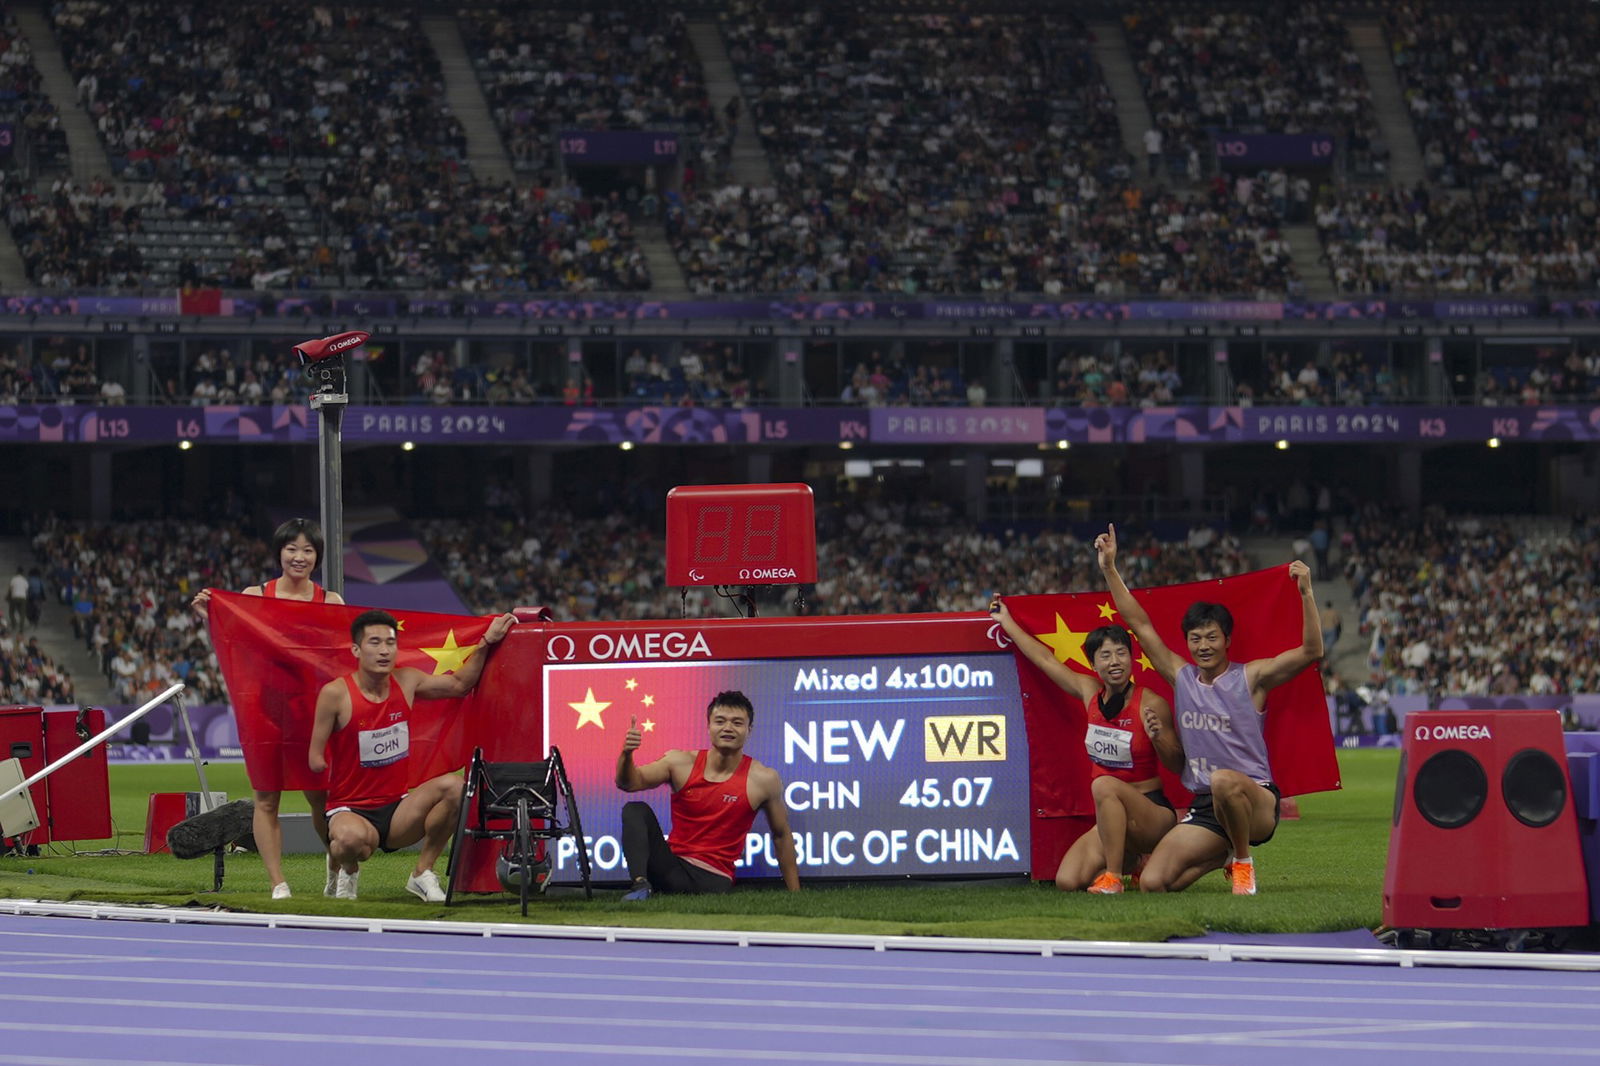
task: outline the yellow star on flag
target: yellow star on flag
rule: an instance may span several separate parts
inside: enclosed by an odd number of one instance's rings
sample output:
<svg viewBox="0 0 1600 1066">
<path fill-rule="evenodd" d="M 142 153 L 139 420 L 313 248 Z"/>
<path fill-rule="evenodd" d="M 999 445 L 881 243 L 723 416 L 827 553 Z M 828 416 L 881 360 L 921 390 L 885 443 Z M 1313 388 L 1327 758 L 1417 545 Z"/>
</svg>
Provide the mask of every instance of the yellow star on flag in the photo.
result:
<svg viewBox="0 0 1600 1066">
<path fill-rule="evenodd" d="M 405 628 L 405 618 L 399 618 L 396 622 L 396 628 L 397 632 L 404 632 Z"/>
<path fill-rule="evenodd" d="M 1099 614 L 1102 619 L 1110 620 L 1116 615 L 1116 610 L 1110 602 L 1099 605 Z"/>
<path fill-rule="evenodd" d="M 432 648 L 424 647 L 419 650 L 436 660 L 432 674 L 437 675 L 453 672 L 461 668 L 477 648 L 479 644 L 458 645 L 453 628 L 448 631 L 443 647 Z"/>
<path fill-rule="evenodd" d="M 1146 655 L 1142 651 L 1136 660 L 1135 660 L 1140 667 L 1146 670 L 1153 670 L 1153 665 Z"/>
<path fill-rule="evenodd" d="M 575 729 L 581 729 L 583 725 L 592 723 L 603 731 L 605 727 L 600 713 L 611 705 L 611 701 L 599 701 L 595 698 L 592 687 L 587 689 L 585 699 L 577 702 L 569 702 L 569 706 L 578 713 L 579 717 Z"/>
<path fill-rule="evenodd" d="M 1090 669 L 1090 665 L 1082 650 L 1087 633 L 1074 632 L 1057 612 L 1055 616 L 1056 628 L 1053 633 L 1039 633 L 1033 635 L 1050 648 L 1058 662 L 1075 661 Z"/>
<path fill-rule="evenodd" d="M 650 732 L 654 730 L 655 724 L 653 720 L 647 719 L 641 724 L 643 732 Z"/>
<path fill-rule="evenodd" d="M 625 687 L 629 691 L 634 691 L 637 687 L 637 680 L 632 678 L 631 678 L 624 681 Z"/>
<path fill-rule="evenodd" d="M 654 696 L 651 694 L 647 694 L 642 697 L 642 704 L 646 707 L 653 707 L 655 702 Z"/>
</svg>

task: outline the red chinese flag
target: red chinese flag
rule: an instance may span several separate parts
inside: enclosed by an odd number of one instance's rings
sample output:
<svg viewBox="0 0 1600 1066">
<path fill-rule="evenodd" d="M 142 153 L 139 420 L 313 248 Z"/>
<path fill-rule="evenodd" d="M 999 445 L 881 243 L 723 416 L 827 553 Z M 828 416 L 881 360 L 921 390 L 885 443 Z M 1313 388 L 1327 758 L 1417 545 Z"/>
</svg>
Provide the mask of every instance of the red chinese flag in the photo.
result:
<svg viewBox="0 0 1600 1066">
<path fill-rule="evenodd" d="M 204 315 L 220 315 L 222 311 L 222 290 L 215 288 L 186 288 L 179 292 L 179 309 L 181 314 Z"/>
<path fill-rule="evenodd" d="M 1300 643 L 1304 616 L 1299 592 L 1285 565 L 1223 579 L 1133 590 L 1168 649 L 1182 655 L 1186 647 L 1180 619 L 1191 604 L 1202 600 L 1226 605 L 1235 621 L 1228 657 L 1236 662 L 1272 657 Z M 1024 693 L 1035 806 L 1044 816 L 1094 815 L 1089 791 L 1090 767 L 1084 743 L 1086 709 L 1017 652 L 1019 679 Z M 1315 666 L 1268 693 L 1265 732 L 1274 779 L 1285 797 L 1340 788 L 1339 772 L 1324 692 Z M 1052 649 L 1058 660 L 1086 674 L 1094 674 L 1082 647 L 1089 632 L 1105 624 L 1126 625 L 1107 591 L 1053 595 L 1007 596 L 1006 603 L 1017 623 Z M 1171 688 L 1150 665 L 1135 639 L 1134 681 L 1172 700 Z M 1163 786 L 1180 807 L 1191 797 L 1163 767 Z"/>
<path fill-rule="evenodd" d="M 326 775 L 311 773 L 308 756 L 317 695 L 325 683 L 355 671 L 349 627 L 354 618 L 368 608 L 257 597 L 212 590 L 209 613 L 210 632 L 233 705 L 248 775 L 254 788 L 265 791 L 327 788 Z M 481 677 L 479 687 L 463 699 L 419 699 L 414 702 L 410 724 L 411 786 L 464 766 L 486 725 L 472 713 L 484 685 Z M 399 623 L 400 667 L 413 667 L 435 675 L 455 671 L 470 657 L 493 619 L 412 611 L 391 611 Z M 484 678 L 494 669 L 487 663 Z"/>
</svg>

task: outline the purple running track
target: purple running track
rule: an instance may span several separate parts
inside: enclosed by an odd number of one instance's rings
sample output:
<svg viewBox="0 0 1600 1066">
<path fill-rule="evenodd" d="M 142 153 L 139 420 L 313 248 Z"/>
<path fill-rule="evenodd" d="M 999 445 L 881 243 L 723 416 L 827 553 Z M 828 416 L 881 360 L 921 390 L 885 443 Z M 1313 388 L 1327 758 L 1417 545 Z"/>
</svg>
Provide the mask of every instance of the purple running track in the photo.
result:
<svg viewBox="0 0 1600 1066">
<path fill-rule="evenodd" d="M 1506 1056 L 1600 1060 L 1600 973 L 1077 956 L 1053 956 L 426 935 L 3 915 L 0 922 L 5 994 L 0 1009 L 0 1063 L 72 1066 L 80 1063 L 335 1066 L 366 1063 L 462 1066 L 483 1061 L 601 1063 L 685 1061 L 1013 1066 L 1061 1062 L 1195 1066 L 1257 1064 L 1491 1063 Z"/>
</svg>

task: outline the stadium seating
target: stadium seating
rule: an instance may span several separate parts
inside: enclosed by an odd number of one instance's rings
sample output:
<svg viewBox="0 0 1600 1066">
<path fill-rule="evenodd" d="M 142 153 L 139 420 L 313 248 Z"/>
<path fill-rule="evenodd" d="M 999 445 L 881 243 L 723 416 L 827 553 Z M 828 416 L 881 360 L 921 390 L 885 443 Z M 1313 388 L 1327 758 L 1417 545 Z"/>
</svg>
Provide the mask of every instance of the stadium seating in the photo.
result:
<svg viewBox="0 0 1600 1066">
<path fill-rule="evenodd" d="M 1600 524 L 1590 518 L 1558 525 L 1498 519 L 1450 518 L 1435 509 L 1418 521 L 1397 522 L 1373 506 L 1352 527 L 1353 539 L 1345 554 L 1344 570 L 1360 609 L 1360 634 L 1369 642 L 1368 664 L 1376 681 L 1391 692 L 1464 695 L 1592 692 L 1600 682 L 1600 662 L 1593 652 L 1600 643 L 1600 622 L 1596 622 L 1595 579 L 1600 560 Z"/>
<path fill-rule="evenodd" d="M 1449 518 L 1435 509 L 1418 522 L 1402 521 L 1371 502 L 1353 511 L 1340 561 L 1359 615 L 1346 624 L 1368 645 L 1366 683 L 1386 692 L 1471 695 L 1589 692 L 1600 686 L 1600 608 L 1595 595 L 1600 564 L 1600 520 Z M 140 694 L 183 679 L 199 703 L 227 699 L 204 630 L 187 604 L 197 587 L 242 588 L 272 575 L 270 549 L 233 520 L 111 523 L 93 526 L 48 519 L 32 538 L 50 599 L 75 604 L 74 631 L 97 659 L 117 700 L 133 704 Z M 1018 532 L 977 526 L 936 503 L 905 504 L 871 499 L 846 507 L 824 506 L 819 512 L 819 582 L 807 592 L 807 611 L 817 614 L 906 613 L 982 610 L 992 595 L 1096 587 L 1099 579 L 1087 541 L 1067 531 Z M 641 619 L 675 617 L 683 608 L 680 591 L 660 584 L 664 544 L 654 528 L 620 512 L 593 517 L 547 508 L 536 532 L 509 517 L 415 522 L 424 544 L 473 611 L 486 614 L 525 604 L 548 604 L 557 619 Z M 1166 542 L 1128 528 L 1122 569 L 1135 587 L 1200 580 L 1240 573 L 1255 566 L 1230 533 Z M 19 635 L 0 633 L 0 698 L 25 702 L 71 702 L 71 675 Z M 695 589 L 688 607 L 696 615 L 720 613 L 710 593 Z"/>
<path fill-rule="evenodd" d="M 119 179 L 149 184 L 145 193 L 111 193 L 108 210 L 135 214 L 124 235 L 138 255 L 119 252 L 114 227 L 77 227 L 62 218 L 54 228 L 73 258 L 119 260 L 122 270 L 99 272 L 70 284 L 157 287 L 190 284 L 242 289 L 539 291 L 636 290 L 648 286 L 648 274 L 625 217 L 569 188 L 495 188 L 476 181 L 465 162 L 465 136 L 445 101 L 438 60 L 412 15 L 386 8 L 338 8 L 303 2 L 244 12 L 223 4 L 198 4 L 177 18 L 161 4 L 70 0 L 54 8 L 56 30 L 74 77 L 96 79 L 99 89 L 89 107 Z"/>
<path fill-rule="evenodd" d="M 1149 108 L 1161 134 L 1166 168 L 1175 175 L 1198 178 L 1192 167 L 1212 156 L 1212 131 L 1287 133 L 1324 132 L 1335 134 L 1344 150 L 1357 156 L 1355 170 L 1368 171 L 1386 155 L 1371 96 L 1338 7 L 1302 2 L 1267 11 L 1228 4 L 1135 4 L 1124 17 L 1130 46 Z"/>
<path fill-rule="evenodd" d="M 65 137 L 14 19 L 0 21 L 0 120 L 19 124 L 33 150 L 57 158 L 57 176 L 5 171 L 6 218 L 31 280 L 43 289 L 167 289 L 188 285 L 245 290 L 512 293 L 649 291 L 652 280 L 634 223 L 660 218 L 692 293 L 860 292 L 905 294 L 1295 297 L 1306 288 L 1283 228 L 1309 219 L 1312 186 L 1330 177 L 1270 169 L 1211 177 L 1212 131 L 1331 132 L 1339 141 L 1343 177 L 1383 179 L 1388 151 L 1342 7 L 1300 2 L 1272 15 L 1232 3 L 1122 7 L 1129 56 L 1163 147 L 1159 172 L 1132 156 L 1090 27 L 1069 10 L 925 2 L 815 7 L 765 0 L 733 0 L 710 10 L 622 1 L 580 10 L 526 3 L 478 4 L 456 14 L 475 72 L 520 180 L 514 189 L 485 184 L 466 163 L 466 133 L 446 102 L 441 65 L 414 15 L 387 7 L 336 8 L 303 0 L 242 12 L 212 1 L 178 15 L 153 1 L 65 0 L 50 9 L 57 41 L 115 173 L 93 181 L 59 175 Z M 1336 181 L 1315 197 L 1315 219 L 1331 284 L 1344 295 L 1588 291 L 1595 283 L 1590 54 L 1600 42 L 1600 19 L 1580 3 L 1541 4 L 1509 30 L 1478 8 L 1422 2 L 1388 8 L 1384 19 L 1428 181 L 1399 190 Z M 618 174 L 606 190 L 583 191 L 563 171 L 553 138 L 564 128 L 673 130 L 685 137 L 685 169 L 655 182 Z M 716 15 L 746 109 L 775 175 L 772 185 L 733 184 L 725 167 L 737 113 L 716 114 L 688 21 Z"/>
<path fill-rule="evenodd" d="M 514 7 L 465 10 L 459 17 L 485 97 L 515 166 L 544 182 L 554 181 L 557 171 L 555 136 L 562 130 L 643 129 L 702 135 L 716 126 L 700 61 L 687 37 L 684 13 L 659 4 L 636 4 L 578 11 L 532 11 Z"/>
</svg>

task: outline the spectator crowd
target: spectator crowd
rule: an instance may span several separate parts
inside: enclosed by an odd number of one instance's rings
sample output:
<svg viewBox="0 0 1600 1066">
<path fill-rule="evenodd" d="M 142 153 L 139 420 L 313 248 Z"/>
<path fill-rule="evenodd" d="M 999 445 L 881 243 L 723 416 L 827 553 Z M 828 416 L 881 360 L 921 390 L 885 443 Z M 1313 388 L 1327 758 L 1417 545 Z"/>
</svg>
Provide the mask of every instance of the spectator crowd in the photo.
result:
<svg viewBox="0 0 1600 1066">
<path fill-rule="evenodd" d="M 46 586 L 40 569 L 36 566 L 29 571 L 20 565 L 6 583 L 7 607 L 5 621 L 0 624 L 0 703 L 26 705 L 74 702 L 75 690 L 70 671 L 56 663 L 40 646 L 37 635 L 28 635 L 29 628 L 36 630 L 41 620 L 46 596 Z"/>
<path fill-rule="evenodd" d="M 1600 691 L 1600 521 L 1580 518 L 1569 529 L 1525 528 L 1502 519 L 1452 518 L 1432 509 L 1418 521 L 1402 521 L 1373 504 L 1351 504 L 1338 536 L 1340 565 L 1357 607 L 1348 627 L 1359 634 L 1372 689 L 1392 694 L 1490 695 L 1528 692 L 1553 695 Z M 167 520 L 89 525 L 47 519 L 34 535 L 33 595 L 70 607 L 73 632 L 102 672 L 116 702 L 131 703 L 180 679 L 202 703 L 227 700 L 205 629 L 187 604 L 198 587 L 242 588 L 274 574 L 270 549 L 235 520 Z M 1097 588 L 1100 580 L 1088 538 L 1067 529 L 1023 530 L 974 525 L 937 501 L 901 502 L 871 497 L 823 504 L 818 513 L 819 582 L 804 590 L 807 613 L 824 615 L 980 611 L 993 595 Z M 423 543 L 474 612 L 489 613 L 532 604 L 548 606 L 559 620 L 647 619 L 732 614 L 709 590 L 665 588 L 661 567 L 665 547 L 659 532 L 621 509 L 596 518 L 557 508 L 542 511 L 537 529 L 516 520 L 514 507 L 501 507 L 492 518 L 415 522 Z M 1125 574 L 1134 586 L 1207 580 L 1254 568 L 1234 534 L 1205 527 L 1167 543 L 1131 525 L 1123 527 Z M 68 671 L 45 655 L 23 624 L 0 630 L 0 678 L 9 701 L 71 703 L 75 689 Z M 1325 519 L 1300 551 L 1326 572 L 1331 535 Z M 783 589 L 763 613 L 793 611 L 796 589 Z M 1308 496 L 1290 524 L 1308 524 L 1313 508 Z"/>
<path fill-rule="evenodd" d="M 1430 2 L 1399 3 L 1385 8 L 1386 27 L 1433 191 L 1403 191 L 1386 198 L 1346 197 L 1342 206 L 1356 232 L 1341 235 L 1347 246 L 1333 259 L 1399 289 L 1432 287 L 1448 290 L 1506 292 L 1591 289 L 1600 273 L 1593 251 L 1598 217 L 1596 172 L 1600 101 L 1596 57 L 1600 49 L 1600 17 L 1590 4 L 1557 0 L 1520 8 L 1511 23 L 1493 17 L 1492 9 Z"/>
<path fill-rule="evenodd" d="M 40 573 L 40 593 L 69 608 L 73 633 L 102 673 L 116 702 L 130 704 L 182 680 L 197 703 L 227 701 L 205 625 L 189 609 L 189 600 L 199 587 L 244 588 L 276 574 L 269 546 L 230 519 L 202 522 L 170 519 L 90 525 L 51 518 L 43 521 L 31 540 Z M 819 519 L 819 582 L 807 595 L 810 613 L 827 614 L 978 610 L 994 592 L 1016 593 L 1087 587 L 1095 579 L 1088 543 L 1065 533 L 1022 534 L 981 532 L 937 506 L 874 505 L 826 509 Z M 664 544 L 658 531 L 620 513 L 593 519 L 555 510 L 542 514 L 537 533 L 508 518 L 463 522 L 439 520 L 416 523 L 425 544 L 474 612 L 506 605 L 547 604 L 560 619 L 669 618 L 684 609 L 678 590 L 664 588 L 661 571 Z M 1223 536 L 1199 549 L 1145 538 L 1129 542 L 1130 580 L 1146 583 L 1191 580 L 1240 572 L 1248 567 L 1235 539 Z M 23 687 L 8 692 L 68 697 L 45 702 L 71 702 L 72 681 L 18 633 L 0 634 L 0 672 Z M 700 614 L 724 613 L 707 593 L 695 592 L 690 607 Z"/>
<path fill-rule="evenodd" d="M 705 84 L 701 60 L 689 40 L 685 14 L 654 3 L 613 0 L 604 9 L 545 12 L 531 18 L 527 9 L 497 7 L 463 12 L 460 20 L 491 113 L 515 165 L 552 181 L 558 169 L 556 135 L 565 130 L 632 130 L 677 131 L 700 135 L 715 131 L 717 125 Z"/>
<path fill-rule="evenodd" d="M 773 403 L 767 380 L 751 374 L 737 346 L 710 338 L 621 344 L 614 367 L 602 367 L 599 357 L 536 361 L 504 353 L 459 364 L 444 347 L 413 348 L 403 365 L 379 343 L 369 353 L 373 375 L 382 377 L 379 399 L 436 404 L 558 404 L 591 406 L 621 401 L 662 406 L 740 407 Z M 89 344 L 59 335 L 0 348 L 0 404 L 120 404 L 150 402 L 197 405 L 275 405 L 305 403 L 310 383 L 298 366 L 275 355 L 273 346 L 241 338 L 239 351 L 213 343 L 192 343 L 180 366 L 176 354 L 152 360 L 148 376 L 124 383 L 123 370 L 102 370 Z M 1245 358 L 1232 363 L 1231 402 L 1241 406 L 1353 406 L 1427 401 L 1387 344 L 1341 340 L 1328 345 L 1266 346 L 1258 365 Z M 1129 343 L 1113 356 L 1095 346 L 1062 343 L 1037 382 L 1024 382 L 1016 401 L 1062 407 L 1130 406 L 1152 407 L 1211 402 L 1204 379 L 1185 381 L 1167 347 L 1142 350 Z M 991 369 L 985 359 L 917 351 L 917 345 L 885 345 L 843 354 L 839 392 L 808 397 L 808 403 L 878 406 L 987 406 L 996 402 L 985 385 Z M 1485 350 L 1471 372 L 1452 385 L 1452 402 L 1499 406 L 1593 403 L 1600 399 L 1600 345 L 1536 344 Z M 591 368 L 616 385 L 601 390 Z"/>
<path fill-rule="evenodd" d="M 1595 693 L 1600 688 L 1600 521 L 1580 518 L 1564 533 L 1526 534 L 1502 519 L 1456 519 L 1432 509 L 1419 520 L 1401 521 L 1371 505 L 1353 522 L 1343 561 L 1346 578 L 1358 605 L 1360 634 L 1368 641 L 1368 663 L 1377 681 L 1391 693 L 1462 695 Z"/>
<path fill-rule="evenodd" d="M 95 360 L 87 344 L 68 345 L 62 338 L 52 338 L 36 346 L 31 355 L 26 344 L 18 343 L 8 349 L 0 348 L 0 404 L 43 403 L 72 404 L 83 403 L 120 404 L 126 402 L 126 390 L 118 381 L 101 379 Z"/>
<path fill-rule="evenodd" d="M 1556 0 L 1518 8 L 1515 20 L 1497 19 L 1494 7 L 1416 1 L 1385 6 L 1386 28 L 1430 178 L 1445 186 L 1462 189 L 1504 189 L 1538 203 L 1578 203 L 1595 195 L 1597 109 L 1600 105 L 1600 86 L 1596 80 L 1596 57 L 1600 52 L 1600 13 L 1579 0 Z"/>
<path fill-rule="evenodd" d="M 924 205 L 906 208 L 885 197 L 864 195 L 834 204 L 808 188 L 726 186 L 684 202 L 668 202 L 666 228 L 690 289 L 697 294 L 792 291 L 885 293 L 911 295 L 1093 294 L 1104 297 L 1206 293 L 1273 299 L 1302 288 L 1266 181 L 1219 176 L 1199 192 L 1146 191 L 1124 175 L 1109 184 L 1069 162 L 1066 173 L 1078 172 L 1071 185 L 1043 186 L 1028 210 L 956 199 L 937 212 Z"/>
<path fill-rule="evenodd" d="M 1210 167 L 1214 132 L 1330 133 L 1348 150 L 1364 158 L 1383 153 L 1371 94 L 1338 6 L 1299 0 L 1265 10 L 1229 4 L 1137 4 L 1124 18 L 1130 49 L 1159 137 L 1146 141 L 1152 177 L 1163 164 L 1178 176 L 1197 179 Z"/>
<path fill-rule="evenodd" d="M 50 595 L 71 610 L 71 630 L 103 674 L 116 703 L 136 704 L 181 680 L 188 686 L 188 698 L 198 702 L 226 702 L 226 695 L 203 623 L 189 609 L 188 601 L 199 587 L 242 588 L 276 574 L 269 547 L 227 519 L 205 522 L 170 519 L 90 525 L 45 518 L 31 540 Z"/>
<path fill-rule="evenodd" d="M 818 515 L 818 583 L 806 593 L 807 613 L 826 615 L 984 610 L 992 595 L 1098 588 L 1100 578 L 1089 541 L 1067 532 L 1022 533 L 979 529 L 936 502 L 905 504 L 873 500 L 822 508 Z M 663 587 L 661 568 L 666 546 L 659 532 L 619 512 L 593 519 L 558 510 L 543 512 L 536 533 L 508 517 L 469 522 L 440 520 L 416 523 L 423 542 L 474 611 L 487 612 L 534 604 L 549 606 L 559 620 L 676 618 L 684 608 L 682 590 Z M 1236 538 L 1222 535 L 1194 548 L 1186 541 L 1166 543 L 1130 532 L 1126 569 L 1131 583 L 1155 584 L 1223 577 L 1250 569 Z M 690 590 L 689 609 L 696 616 L 730 613 L 703 590 Z"/>
<path fill-rule="evenodd" d="M 64 0 L 53 8 L 54 25 L 80 94 L 120 180 L 145 184 L 137 194 L 95 194 L 92 219 L 53 201 L 32 206 L 29 221 L 44 248 L 31 269 L 36 282 L 63 285 L 146 285 L 155 273 L 170 283 L 242 288 L 452 289 L 462 291 L 631 291 L 648 287 L 648 273 L 627 221 L 608 204 L 566 186 L 497 187 L 475 179 L 466 163 L 466 137 L 446 102 L 440 62 L 413 14 L 392 8 L 299 1 L 246 9 L 208 0 L 174 11 L 161 3 Z"/>
<path fill-rule="evenodd" d="M 61 128 L 58 110 L 43 87 L 42 77 L 33 61 L 33 50 L 11 11 L 0 9 L 0 121 L 10 125 L 11 139 L 5 154 L 30 156 L 32 161 L 57 163 L 66 156 L 65 135 Z"/>
<path fill-rule="evenodd" d="M 1596 203 L 1590 199 L 1587 208 L 1562 196 L 1529 195 L 1510 186 L 1492 183 L 1459 197 L 1420 184 L 1411 189 L 1330 190 L 1315 208 L 1316 227 L 1337 288 L 1344 294 L 1487 293 L 1521 294 L 1591 290 L 1600 282 L 1600 256 L 1593 247 L 1597 231 Z"/>
<path fill-rule="evenodd" d="M 1085 350 L 1063 354 L 1058 361 L 1051 391 L 1052 402 L 1058 405 L 1096 406 L 1133 406 L 1146 407 L 1170 405 L 1184 395 L 1184 382 L 1164 349 L 1137 355 L 1126 349 L 1113 360 Z"/>
<path fill-rule="evenodd" d="M 961 200 L 979 210 L 1032 210 L 1045 189 L 1076 170 L 1103 178 L 1126 176 L 1126 155 L 1120 146 L 1114 101 L 1093 57 L 1092 38 L 1083 22 L 1065 12 L 912 14 L 876 12 L 871 5 L 802 6 L 734 0 L 723 20 L 724 36 L 759 134 L 783 186 L 831 203 L 886 202 L 903 211 L 916 203 L 931 211 Z"/>
<path fill-rule="evenodd" d="M 430 36 L 411 9 L 297 0 L 247 7 L 202 0 L 175 9 L 152 0 L 60 0 L 49 8 L 55 35 L 114 175 L 89 180 L 0 171 L 3 212 L 32 284 L 48 290 L 191 288 L 443 291 L 496 295 L 650 291 L 652 277 L 637 227 L 660 224 L 692 294 L 852 292 L 914 295 L 1295 298 L 1305 293 L 1284 227 L 1314 219 L 1331 285 L 1345 294 L 1586 292 L 1600 282 L 1595 178 L 1600 15 L 1574 0 L 1535 5 L 1507 28 L 1485 8 L 1419 0 L 1386 8 L 1382 17 L 1426 167 L 1428 181 L 1393 190 L 1348 184 L 1345 175 L 1380 175 L 1387 154 L 1343 5 L 1301 0 L 1267 11 L 1236 4 L 1133 4 L 1122 11 L 1128 46 L 1153 123 L 1135 160 L 1087 23 L 1069 9 L 947 2 L 904 4 L 731 0 L 715 14 L 739 94 L 715 107 L 691 24 L 713 14 L 634 0 L 570 9 L 512 2 L 467 8 L 455 16 L 500 136 L 525 181 L 499 184 L 474 171 Z M 1342 146 L 1335 170 L 1213 172 L 1213 132 L 1331 133 Z M 14 19 L 0 13 L 0 117 L 32 139 L 60 139 L 59 122 Z M 605 168 L 564 166 L 557 138 L 563 130 L 670 130 L 683 138 L 677 164 Z M 772 180 L 733 180 L 732 146 L 741 129 L 759 139 Z"/>
</svg>

